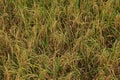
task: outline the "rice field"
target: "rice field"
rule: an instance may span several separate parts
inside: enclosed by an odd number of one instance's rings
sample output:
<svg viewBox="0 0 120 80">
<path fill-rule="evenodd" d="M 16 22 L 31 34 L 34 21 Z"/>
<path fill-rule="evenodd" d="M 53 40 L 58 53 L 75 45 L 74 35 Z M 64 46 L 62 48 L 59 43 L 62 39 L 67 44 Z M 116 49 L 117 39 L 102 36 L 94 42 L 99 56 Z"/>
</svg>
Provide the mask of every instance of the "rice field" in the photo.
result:
<svg viewBox="0 0 120 80">
<path fill-rule="evenodd" d="M 0 80 L 120 80 L 120 0 L 0 0 Z"/>
</svg>

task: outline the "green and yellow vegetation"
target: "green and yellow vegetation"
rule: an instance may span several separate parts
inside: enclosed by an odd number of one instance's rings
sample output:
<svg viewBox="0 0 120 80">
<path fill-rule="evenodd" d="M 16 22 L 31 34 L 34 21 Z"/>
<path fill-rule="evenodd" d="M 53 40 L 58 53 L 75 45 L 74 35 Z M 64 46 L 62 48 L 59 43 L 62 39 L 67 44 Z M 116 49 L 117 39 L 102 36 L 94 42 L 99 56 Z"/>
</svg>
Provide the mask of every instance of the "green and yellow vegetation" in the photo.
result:
<svg viewBox="0 0 120 80">
<path fill-rule="evenodd" d="M 120 80 L 120 0 L 0 0 L 0 80 Z"/>
</svg>

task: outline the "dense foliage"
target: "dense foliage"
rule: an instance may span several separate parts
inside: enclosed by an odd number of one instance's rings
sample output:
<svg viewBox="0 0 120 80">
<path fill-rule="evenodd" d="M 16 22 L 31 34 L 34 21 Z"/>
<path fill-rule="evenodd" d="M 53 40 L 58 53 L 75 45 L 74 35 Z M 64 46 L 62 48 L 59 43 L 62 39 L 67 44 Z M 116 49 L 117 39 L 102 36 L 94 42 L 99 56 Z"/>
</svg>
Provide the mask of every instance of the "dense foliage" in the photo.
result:
<svg viewBox="0 0 120 80">
<path fill-rule="evenodd" d="M 0 80 L 57 80 L 120 80 L 120 0 L 0 0 Z"/>
</svg>

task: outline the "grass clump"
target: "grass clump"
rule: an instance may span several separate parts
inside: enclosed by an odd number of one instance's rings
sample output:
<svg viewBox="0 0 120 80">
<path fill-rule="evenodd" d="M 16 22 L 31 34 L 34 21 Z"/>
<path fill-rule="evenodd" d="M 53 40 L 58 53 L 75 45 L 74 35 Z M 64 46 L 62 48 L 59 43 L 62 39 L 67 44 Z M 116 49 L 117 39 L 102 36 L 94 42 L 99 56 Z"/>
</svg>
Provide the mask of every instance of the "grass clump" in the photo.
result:
<svg viewBox="0 0 120 80">
<path fill-rule="evenodd" d="M 110 80 L 119 80 L 120 78 L 120 20 L 120 0 L 11 0 L 7 1 L 5 0 L 1 0 L 0 3 L 0 80 L 47 80 L 51 79 L 56 80 Z"/>
</svg>

